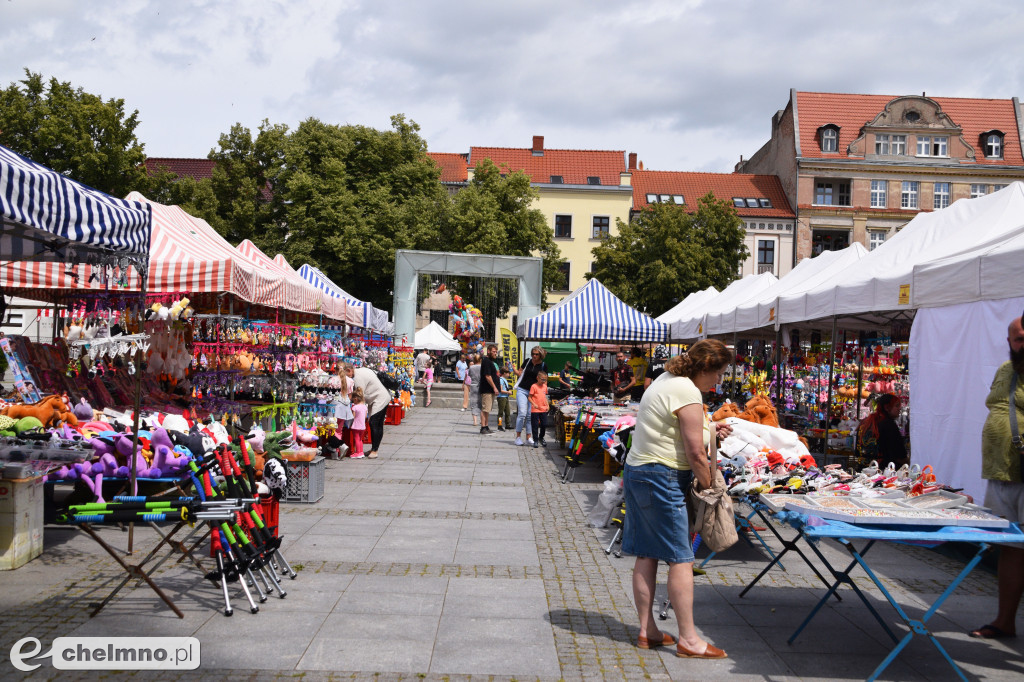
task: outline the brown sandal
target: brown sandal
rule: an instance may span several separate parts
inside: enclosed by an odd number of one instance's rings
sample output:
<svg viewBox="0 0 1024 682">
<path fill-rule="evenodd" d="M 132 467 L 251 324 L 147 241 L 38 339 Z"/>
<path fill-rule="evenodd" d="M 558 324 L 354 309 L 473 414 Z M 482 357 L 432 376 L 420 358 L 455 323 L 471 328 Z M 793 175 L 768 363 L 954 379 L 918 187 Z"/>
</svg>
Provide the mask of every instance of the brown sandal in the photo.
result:
<svg viewBox="0 0 1024 682">
<path fill-rule="evenodd" d="M 669 646 L 677 644 L 676 640 L 671 634 L 663 633 L 662 638 L 659 642 L 656 637 L 654 641 L 650 641 L 647 637 L 643 636 L 638 637 L 637 647 L 641 649 L 652 649 L 663 646 Z"/>
<path fill-rule="evenodd" d="M 701 653 L 687 649 L 682 643 L 677 643 L 676 652 L 677 657 L 686 658 L 711 659 L 723 659 L 728 657 L 727 653 L 711 644 L 707 642 L 705 651 Z"/>
</svg>

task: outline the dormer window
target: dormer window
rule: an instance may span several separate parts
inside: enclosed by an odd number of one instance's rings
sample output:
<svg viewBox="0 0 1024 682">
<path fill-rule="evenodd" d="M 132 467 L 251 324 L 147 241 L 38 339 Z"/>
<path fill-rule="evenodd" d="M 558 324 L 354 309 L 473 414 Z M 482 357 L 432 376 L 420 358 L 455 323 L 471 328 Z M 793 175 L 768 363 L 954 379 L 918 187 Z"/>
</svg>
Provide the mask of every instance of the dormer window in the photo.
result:
<svg viewBox="0 0 1024 682">
<path fill-rule="evenodd" d="M 550 178 L 550 183 L 553 184 L 563 184 L 563 176 L 559 175 L 551 175 Z"/>
<path fill-rule="evenodd" d="M 769 198 L 760 198 L 759 203 L 761 208 L 772 208 L 772 204 Z"/>
<path fill-rule="evenodd" d="M 745 208 L 746 204 L 745 199 L 741 197 L 733 197 L 732 199 L 734 208 Z"/>
<path fill-rule="evenodd" d="M 587 185 L 600 185 L 601 181 L 599 176 L 587 176 Z"/>
<path fill-rule="evenodd" d="M 819 135 L 822 152 L 831 153 L 838 152 L 838 148 L 839 128 L 833 124 L 830 124 L 819 128 Z"/>
<path fill-rule="evenodd" d="M 646 200 L 648 204 L 658 203 L 658 194 L 647 193 L 646 196 Z"/>
<path fill-rule="evenodd" d="M 999 159 L 1003 158 L 1004 135 L 1001 131 L 993 130 L 982 134 L 981 139 L 982 147 L 984 151 L 985 158 Z"/>
<path fill-rule="evenodd" d="M 919 112 L 912 110 L 908 110 L 904 115 L 904 119 L 909 123 L 917 123 L 921 117 Z"/>
</svg>

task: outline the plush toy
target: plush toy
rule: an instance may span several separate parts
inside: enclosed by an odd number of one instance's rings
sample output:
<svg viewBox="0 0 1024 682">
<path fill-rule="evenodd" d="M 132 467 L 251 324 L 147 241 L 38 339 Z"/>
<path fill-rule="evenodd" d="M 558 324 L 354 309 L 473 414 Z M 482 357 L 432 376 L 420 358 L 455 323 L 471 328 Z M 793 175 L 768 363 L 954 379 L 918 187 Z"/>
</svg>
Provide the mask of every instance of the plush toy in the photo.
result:
<svg viewBox="0 0 1024 682">
<path fill-rule="evenodd" d="M 0 409 L 0 413 L 15 419 L 20 419 L 24 417 L 34 417 L 46 426 L 59 426 L 59 422 L 65 422 L 77 427 L 79 422 L 74 413 L 69 410 L 62 397 L 58 395 L 49 395 L 34 403 L 28 404 L 15 404 L 7 405 Z"/>
<path fill-rule="evenodd" d="M 186 434 L 178 432 L 174 432 L 170 434 L 172 441 L 177 445 L 181 445 L 188 449 L 196 459 L 201 459 L 214 450 L 215 444 L 212 438 L 202 432 L 197 426 L 193 426 L 191 430 Z"/>
<path fill-rule="evenodd" d="M 741 412 L 737 404 L 730 401 L 728 401 L 712 414 L 712 420 L 716 422 L 732 417 L 740 417 Z"/>
<path fill-rule="evenodd" d="M 92 420 L 94 412 L 91 406 L 83 396 L 78 404 L 74 407 L 73 412 L 77 419 L 84 422 Z"/>
<path fill-rule="evenodd" d="M 268 459 L 265 464 L 263 471 L 263 481 L 271 491 L 275 498 L 279 499 L 282 497 L 287 486 L 287 475 L 284 467 L 280 460 L 276 459 Z"/>
</svg>

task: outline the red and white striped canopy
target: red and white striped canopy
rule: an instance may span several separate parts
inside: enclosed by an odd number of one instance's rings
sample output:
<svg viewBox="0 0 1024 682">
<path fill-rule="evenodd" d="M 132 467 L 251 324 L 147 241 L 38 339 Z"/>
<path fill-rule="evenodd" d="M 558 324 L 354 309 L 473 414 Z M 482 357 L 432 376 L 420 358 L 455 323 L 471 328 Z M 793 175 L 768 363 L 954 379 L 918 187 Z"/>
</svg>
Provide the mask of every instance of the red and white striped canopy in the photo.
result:
<svg viewBox="0 0 1024 682">
<path fill-rule="evenodd" d="M 329 317 L 334 317 L 335 307 L 333 303 L 328 302 L 329 307 L 325 303 L 326 296 L 322 296 L 320 292 L 308 284 L 289 267 L 284 268 L 264 253 L 249 240 L 244 240 L 236 247 L 236 251 L 249 261 L 268 272 L 272 272 L 283 280 L 286 303 L 284 307 L 293 310 L 317 314 L 322 313 Z M 340 319 L 344 319 L 343 311 Z"/>
</svg>

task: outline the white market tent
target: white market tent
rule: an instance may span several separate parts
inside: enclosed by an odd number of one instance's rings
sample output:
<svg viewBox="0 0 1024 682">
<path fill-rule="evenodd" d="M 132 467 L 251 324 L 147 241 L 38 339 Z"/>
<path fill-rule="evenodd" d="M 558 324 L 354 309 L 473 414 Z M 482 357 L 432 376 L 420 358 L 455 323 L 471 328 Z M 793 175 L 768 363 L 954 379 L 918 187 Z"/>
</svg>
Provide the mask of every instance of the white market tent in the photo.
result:
<svg viewBox="0 0 1024 682">
<path fill-rule="evenodd" d="M 813 258 L 805 258 L 793 269 L 774 284 L 758 293 L 748 301 L 732 308 L 711 313 L 706 316 L 705 331 L 706 335 L 715 335 L 747 332 L 754 330 L 769 332 L 776 328 L 778 304 L 778 299 L 812 289 L 831 280 L 839 272 L 860 260 L 869 253 L 861 244 L 855 243 L 845 249 L 837 251 L 826 251 Z"/>
<path fill-rule="evenodd" d="M 771 272 L 746 276 L 733 282 L 716 296 L 702 303 L 671 324 L 671 337 L 673 341 L 683 341 L 693 339 L 707 337 L 705 322 L 708 316 L 731 310 L 754 299 L 762 292 L 779 281 Z"/>
<path fill-rule="evenodd" d="M 913 457 L 921 464 L 932 464 L 941 477 L 955 487 L 962 487 L 980 503 L 983 499 L 986 484 L 981 478 L 981 432 L 988 413 L 985 403 L 991 381 L 998 367 L 1008 359 L 1007 324 L 1024 311 L 1024 184 L 1016 182 L 997 193 L 962 203 L 982 203 L 985 210 L 960 227 L 966 236 L 986 227 L 978 222 L 985 221 L 1003 230 L 1003 239 L 988 235 L 978 243 L 955 254 L 914 265 L 911 283 L 911 302 L 918 310 L 913 323 L 910 340 L 911 402 L 911 438 Z"/>
<path fill-rule="evenodd" d="M 672 308 L 654 319 L 670 325 L 674 322 L 685 317 L 692 311 L 702 304 L 718 295 L 719 291 L 712 286 L 704 290 L 693 292 Z"/>
<path fill-rule="evenodd" d="M 547 311 L 518 324 L 517 334 L 521 340 L 583 341 L 599 343 L 663 343 L 667 336 L 668 326 L 636 310 L 620 300 L 596 279 L 592 279 Z"/>
<path fill-rule="evenodd" d="M 856 326 L 873 327 L 897 319 L 908 319 L 920 304 L 914 301 L 912 285 L 915 266 L 974 250 L 989 248 L 1024 230 L 1024 184 L 1017 182 L 998 192 L 977 199 L 960 200 L 943 210 L 919 214 L 886 242 L 857 262 L 834 274 L 828 282 L 808 291 L 779 297 L 777 313 L 781 324 L 797 323 L 835 317 L 844 319 L 846 329 Z M 949 281 L 947 299 L 954 298 L 967 283 Z"/>
<path fill-rule="evenodd" d="M 415 333 L 415 340 L 413 346 L 416 349 L 423 349 L 435 351 L 458 351 L 462 350 L 461 344 L 455 340 L 451 334 L 436 322 L 431 321 L 429 325 Z"/>
</svg>

